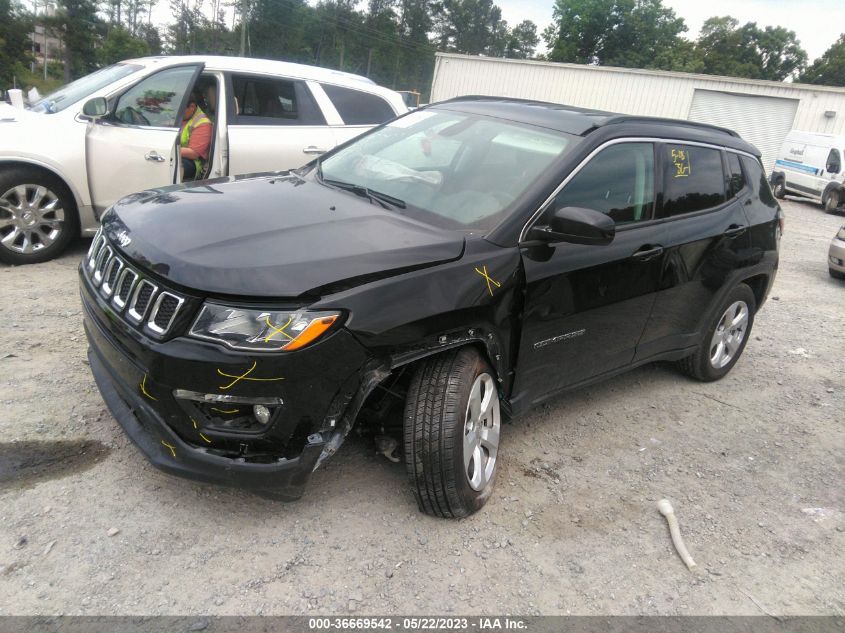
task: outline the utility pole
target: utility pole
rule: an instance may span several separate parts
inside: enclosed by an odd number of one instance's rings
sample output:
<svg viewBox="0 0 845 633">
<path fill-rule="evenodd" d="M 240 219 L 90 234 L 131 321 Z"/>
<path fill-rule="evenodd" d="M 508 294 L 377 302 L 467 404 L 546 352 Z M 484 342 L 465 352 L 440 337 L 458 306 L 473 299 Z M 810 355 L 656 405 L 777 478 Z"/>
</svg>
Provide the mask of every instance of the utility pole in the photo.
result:
<svg viewBox="0 0 845 633">
<path fill-rule="evenodd" d="M 44 23 L 43 27 L 44 33 L 44 80 L 47 81 L 48 69 L 48 44 L 47 21 L 47 13 L 48 5 L 46 0 L 45 1 L 44 10 Z"/>
<path fill-rule="evenodd" d="M 366 76 L 369 77 L 370 75 L 371 68 L 371 64 L 373 53 L 373 48 L 370 48 L 368 54 L 367 67 L 366 72 Z"/>
<path fill-rule="evenodd" d="M 244 57 L 246 48 L 246 36 L 247 16 L 248 6 L 247 4 L 248 0 L 242 0 L 241 13 L 241 26 L 240 53 L 240 57 Z"/>
<path fill-rule="evenodd" d="M 339 70 L 343 71 L 344 58 L 345 48 L 344 41 L 341 41 L 340 46 L 339 68 Z"/>
</svg>

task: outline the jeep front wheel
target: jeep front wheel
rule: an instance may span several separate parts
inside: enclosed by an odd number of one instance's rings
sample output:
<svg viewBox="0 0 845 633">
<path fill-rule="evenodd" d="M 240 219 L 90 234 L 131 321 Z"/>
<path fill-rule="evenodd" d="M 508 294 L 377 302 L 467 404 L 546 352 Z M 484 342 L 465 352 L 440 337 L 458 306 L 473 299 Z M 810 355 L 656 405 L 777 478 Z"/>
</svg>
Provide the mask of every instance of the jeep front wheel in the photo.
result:
<svg viewBox="0 0 845 633">
<path fill-rule="evenodd" d="M 61 253 L 78 232 L 78 221 L 75 204 L 71 193 L 61 180 L 38 169 L 22 167 L 0 172 L 0 261 L 16 265 L 42 262 L 52 259 Z"/>
<path fill-rule="evenodd" d="M 404 416 L 404 442 L 407 470 L 419 508 L 422 512 L 439 517 L 456 518 L 468 516 L 481 508 L 491 495 L 498 466 L 501 417 L 498 389 L 493 372 L 481 355 L 474 348 L 464 348 L 441 354 L 423 363 L 416 372 L 409 387 Z"/>
</svg>

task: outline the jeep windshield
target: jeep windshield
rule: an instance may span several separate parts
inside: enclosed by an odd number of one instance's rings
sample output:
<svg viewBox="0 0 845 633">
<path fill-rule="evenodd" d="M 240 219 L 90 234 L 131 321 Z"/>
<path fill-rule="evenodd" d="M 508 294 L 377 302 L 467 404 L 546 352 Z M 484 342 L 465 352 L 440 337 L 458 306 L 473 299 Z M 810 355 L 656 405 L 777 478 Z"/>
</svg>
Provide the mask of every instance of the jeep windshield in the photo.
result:
<svg viewBox="0 0 845 633">
<path fill-rule="evenodd" d="M 140 70 L 144 67 L 136 64 L 115 64 L 92 73 L 68 84 L 44 97 L 31 106 L 30 111 L 52 114 L 58 112 L 87 97 L 108 85 Z"/>
<path fill-rule="evenodd" d="M 390 123 L 320 161 L 319 177 L 325 185 L 338 187 L 363 196 L 394 211 L 443 228 L 488 231 L 502 220 L 532 183 L 574 144 L 577 137 L 552 130 L 489 117 L 450 111 L 426 110 L 412 113 Z"/>
</svg>

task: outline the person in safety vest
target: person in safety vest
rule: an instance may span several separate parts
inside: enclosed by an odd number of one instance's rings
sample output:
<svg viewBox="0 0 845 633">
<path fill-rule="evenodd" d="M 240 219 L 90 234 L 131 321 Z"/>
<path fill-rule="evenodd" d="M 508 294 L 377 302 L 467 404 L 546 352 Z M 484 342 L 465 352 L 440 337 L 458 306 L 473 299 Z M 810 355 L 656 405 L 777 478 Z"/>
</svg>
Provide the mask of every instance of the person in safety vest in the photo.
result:
<svg viewBox="0 0 845 633">
<path fill-rule="evenodd" d="M 180 134 L 180 150 L 182 162 L 183 180 L 192 180 L 202 175 L 207 161 L 212 137 L 212 124 L 210 120 L 200 108 L 198 104 L 198 95 L 192 92 L 187 106 L 184 113 Z"/>
</svg>

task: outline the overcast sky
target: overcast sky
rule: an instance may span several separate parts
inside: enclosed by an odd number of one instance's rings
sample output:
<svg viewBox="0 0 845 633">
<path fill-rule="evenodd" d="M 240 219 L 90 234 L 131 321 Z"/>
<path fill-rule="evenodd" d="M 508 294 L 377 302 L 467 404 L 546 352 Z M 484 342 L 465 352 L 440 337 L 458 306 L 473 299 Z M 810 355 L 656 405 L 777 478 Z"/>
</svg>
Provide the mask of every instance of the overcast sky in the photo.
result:
<svg viewBox="0 0 845 633">
<path fill-rule="evenodd" d="M 783 26 L 796 32 L 797 36 L 811 61 L 820 56 L 832 45 L 845 30 L 845 1 L 837 0 L 663 0 L 664 5 L 671 8 L 684 19 L 689 29 L 685 36 L 695 40 L 704 21 L 710 17 L 730 15 L 738 19 L 742 24 L 753 20 L 760 26 Z M 542 32 L 552 19 L 553 0 L 495 0 L 502 9 L 503 16 L 512 26 L 527 18 L 538 24 L 538 32 Z"/>
</svg>

